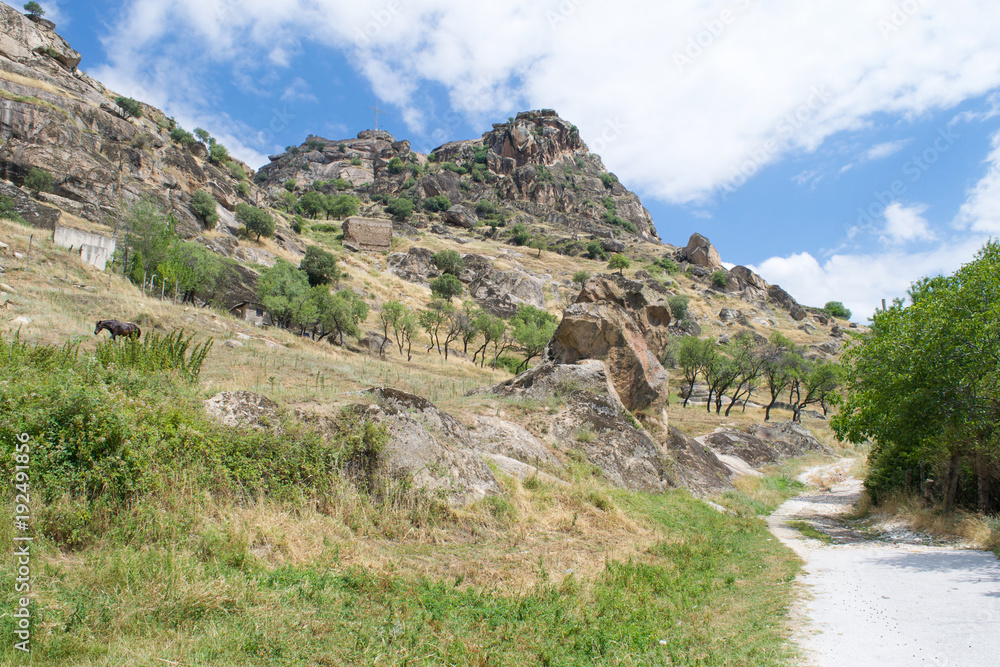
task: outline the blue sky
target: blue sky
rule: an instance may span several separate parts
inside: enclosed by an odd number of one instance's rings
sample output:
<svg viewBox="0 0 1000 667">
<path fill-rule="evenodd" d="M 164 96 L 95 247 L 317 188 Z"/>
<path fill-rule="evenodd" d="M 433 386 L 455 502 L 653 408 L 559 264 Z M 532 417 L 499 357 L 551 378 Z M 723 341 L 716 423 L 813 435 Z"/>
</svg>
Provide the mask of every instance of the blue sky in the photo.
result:
<svg viewBox="0 0 1000 667">
<path fill-rule="evenodd" d="M 204 127 L 255 168 L 269 155 L 314 133 L 335 140 L 373 126 L 375 103 L 386 110 L 381 125 L 424 153 L 447 140 L 473 138 L 522 109 L 550 107 L 581 128 L 583 139 L 628 186 L 640 194 L 665 242 L 681 246 L 695 230 L 710 238 L 728 263 L 750 265 L 809 305 L 842 300 L 863 323 L 881 300 L 904 296 L 909 283 L 924 275 L 953 271 L 1000 229 L 1000 9 L 989 0 L 768 0 L 617 0 L 507 0 L 502 3 L 457 3 L 450 0 L 380 0 L 369 2 L 270 0 L 129 0 L 41 2 L 65 38 L 85 57 L 80 67 L 114 90 L 158 106 L 189 128 Z"/>
</svg>

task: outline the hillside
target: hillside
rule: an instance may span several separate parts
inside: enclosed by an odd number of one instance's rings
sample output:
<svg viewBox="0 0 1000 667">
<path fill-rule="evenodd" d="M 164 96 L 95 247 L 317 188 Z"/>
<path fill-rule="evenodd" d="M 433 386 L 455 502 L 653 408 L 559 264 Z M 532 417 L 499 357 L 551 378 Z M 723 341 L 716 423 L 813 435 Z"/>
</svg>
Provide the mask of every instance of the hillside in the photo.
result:
<svg viewBox="0 0 1000 667">
<path fill-rule="evenodd" d="M 10 435 L 23 432 L 34 437 L 32 514 L 39 541 L 37 578 L 39 665 L 89 658 L 93 665 L 159 661 L 218 664 L 313 664 L 369 664 L 391 654 L 393 663 L 515 664 L 530 654 L 541 664 L 642 664 L 655 659 L 773 665 L 787 657 L 785 617 L 794 558 L 768 539 L 759 515 L 796 490 L 785 462 L 840 451 L 826 424 L 826 384 L 814 394 L 812 383 L 839 355 L 854 326 L 807 307 L 741 265 L 728 270 L 707 238 L 677 229 L 678 245 L 664 244 L 643 204 L 589 151 L 577 128 L 551 110 L 524 111 L 473 140 L 450 142 L 423 156 L 384 131 L 363 130 L 353 139 L 308 138 L 256 170 L 229 157 L 207 132 L 201 140 L 149 105 L 134 107 L 77 69 L 81 57 L 46 23 L 0 4 L 0 178 L 0 295 L 5 375 L 0 400 Z M 104 272 L 54 241 L 57 226 L 104 236 L 118 245 Z M 788 380 L 778 401 L 744 365 L 780 358 L 799 368 L 796 397 Z M 108 319 L 135 322 L 145 334 L 139 343 L 94 338 L 94 322 Z M 685 377 L 684 342 L 702 340 L 716 356 L 691 378 Z M 313 284 L 300 262 L 332 252 L 337 269 Z M 287 326 L 258 326 L 231 309 L 246 301 Z M 351 226 L 384 231 L 384 249 L 363 249 Z M 256 207 L 276 224 L 256 238 L 242 213 Z M 217 221 L 196 205 L 199 190 L 211 196 Z M 51 175 L 51 187 L 32 187 L 40 170 Z M 459 295 L 441 297 L 441 280 L 453 282 Z M 696 498 L 712 498 L 730 510 L 720 514 Z M 740 476 L 758 467 L 773 477 Z M 204 362 L 185 357 L 201 345 Z"/>
</svg>

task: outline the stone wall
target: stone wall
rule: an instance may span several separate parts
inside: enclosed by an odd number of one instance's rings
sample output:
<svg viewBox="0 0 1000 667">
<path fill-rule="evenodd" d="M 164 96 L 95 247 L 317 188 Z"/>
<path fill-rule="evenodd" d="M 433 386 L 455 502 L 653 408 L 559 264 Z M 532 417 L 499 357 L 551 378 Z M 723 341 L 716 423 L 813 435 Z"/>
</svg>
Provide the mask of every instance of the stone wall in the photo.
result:
<svg viewBox="0 0 1000 667">
<path fill-rule="evenodd" d="M 98 234 L 61 226 L 56 223 L 54 231 L 53 240 L 56 245 L 78 251 L 83 261 L 103 271 L 106 266 L 107 261 L 113 257 L 116 247 L 116 242 L 114 238 Z"/>
<path fill-rule="evenodd" d="M 344 239 L 343 243 L 346 248 L 367 251 L 389 251 L 391 246 L 392 228 L 392 221 L 358 217 L 350 217 L 343 224 Z"/>
</svg>

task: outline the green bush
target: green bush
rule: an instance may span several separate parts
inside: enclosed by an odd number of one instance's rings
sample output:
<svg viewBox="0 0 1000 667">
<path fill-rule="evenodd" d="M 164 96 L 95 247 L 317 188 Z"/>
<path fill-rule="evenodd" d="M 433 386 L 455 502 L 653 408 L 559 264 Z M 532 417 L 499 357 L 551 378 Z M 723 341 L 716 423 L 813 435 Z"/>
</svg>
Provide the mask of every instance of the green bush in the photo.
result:
<svg viewBox="0 0 1000 667">
<path fill-rule="evenodd" d="M 398 157 L 394 157 L 389 160 L 387 168 L 390 174 L 397 174 L 401 173 L 405 170 L 405 166 L 402 160 Z"/>
<path fill-rule="evenodd" d="M 209 161 L 214 164 L 224 164 L 230 161 L 230 157 L 226 147 L 218 143 L 210 144 L 209 151 Z"/>
<path fill-rule="evenodd" d="M 297 183 L 295 179 L 287 179 L 283 184 L 283 186 L 287 192 L 292 192 L 295 190 Z"/>
<path fill-rule="evenodd" d="M 234 161 L 230 161 L 226 163 L 228 171 L 233 178 L 241 182 L 246 180 L 246 172 L 240 164 Z"/>
<path fill-rule="evenodd" d="M 330 182 L 334 187 L 339 190 L 345 190 L 350 189 L 353 187 L 349 181 L 343 178 L 338 178 Z"/>
<path fill-rule="evenodd" d="M 340 281 L 341 274 L 334 255 L 316 245 L 309 245 L 301 262 L 299 268 L 306 273 L 310 286 L 324 285 Z"/>
<path fill-rule="evenodd" d="M 717 288 L 725 288 L 728 282 L 728 272 L 724 269 L 718 269 L 711 274 L 710 280 L 712 285 Z"/>
<path fill-rule="evenodd" d="M 531 236 L 523 223 L 516 223 L 511 229 L 511 241 L 514 245 L 521 246 L 526 245 L 530 240 Z"/>
<path fill-rule="evenodd" d="M 672 275 L 678 273 L 680 269 L 679 265 L 672 259 L 668 257 L 663 257 L 654 261 L 653 265 Z"/>
<path fill-rule="evenodd" d="M 461 295 L 463 291 L 463 286 L 460 280 L 455 276 L 449 273 L 445 273 L 430 282 L 431 292 L 435 296 L 449 301 L 452 297 Z"/>
<path fill-rule="evenodd" d="M 210 193 L 204 190 L 197 190 L 192 196 L 190 205 L 197 217 L 201 219 L 207 229 L 213 229 L 216 225 L 219 219 L 219 215 L 217 211 L 217 203 Z"/>
<path fill-rule="evenodd" d="M 156 332 L 146 332 L 142 339 L 126 338 L 123 343 L 108 339 L 99 344 L 96 350 L 96 356 L 101 365 L 107 368 L 114 366 L 119 369 L 134 369 L 146 372 L 177 371 L 185 379 L 191 382 L 197 381 L 202 365 L 210 350 L 213 342 L 211 338 L 192 346 L 193 334 L 185 338 L 183 329 L 164 336 Z"/>
<path fill-rule="evenodd" d="M 447 211 L 451 206 L 451 202 L 444 194 L 427 198 L 422 201 L 422 205 L 424 209 L 432 212 Z"/>
<path fill-rule="evenodd" d="M 595 240 L 588 242 L 584 253 L 588 258 L 596 260 L 603 260 L 607 258 L 607 253 L 604 249 L 600 241 Z"/>
<path fill-rule="evenodd" d="M 501 209 L 497 203 L 488 199 L 483 199 L 476 203 L 475 211 L 480 216 L 486 216 L 498 213 Z"/>
<path fill-rule="evenodd" d="M 448 274 L 457 275 L 464 269 L 464 261 L 460 254 L 455 250 L 441 250 L 433 256 L 432 260 L 437 268 L 443 272 Z"/>
<path fill-rule="evenodd" d="M 328 214 L 335 219 L 342 220 L 357 214 L 360 206 L 360 201 L 356 196 L 347 194 L 329 195 L 326 198 L 326 209 Z"/>
<path fill-rule="evenodd" d="M 41 192 L 52 192 L 52 174 L 45 170 L 40 168 L 32 168 L 28 174 L 24 181 L 24 186 L 31 190 L 36 196 Z"/>
<path fill-rule="evenodd" d="M 615 184 L 618 183 L 618 178 L 614 174 L 605 172 L 600 175 L 600 179 L 606 189 L 612 189 Z"/>
<path fill-rule="evenodd" d="M 412 216 L 414 210 L 414 206 L 411 200 L 404 198 L 397 198 L 390 201 L 386 207 L 386 212 L 393 216 L 396 220 L 404 221 L 408 219 Z"/>
<path fill-rule="evenodd" d="M 461 176 L 467 174 L 467 169 L 457 165 L 452 162 L 446 162 L 441 164 L 442 170 L 447 170 L 455 173 Z"/>
<path fill-rule="evenodd" d="M 842 302 L 836 301 L 829 301 L 824 307 L 824 311 L 832 317 L 842 319 L 849 320 L 852 314 L 850 310 L 845 307 Z"/>
<path fill-rule="evenodd" d="M 141 118 L 143 114 L 143 110 L 141 104 L 134 99 L 121 96 L 118 96 L 115 101 L 121 112 L 125 118 Z"/>
<path fill-rule="evenodd" d="M 186 147 L 197 143 L 197 140 L 193 134 L 178 126 L 172 129 L 169 136 L 172 141 L 179 144 L 183 147 Z"/>
<path fill-rule="evenodd" d="M 0 195 L 0 219 L 6 219 L 18 222 L 23 222 L 22 218 L 18 213 L 16 209 L 16 202 L 14 198 L 6 195 Z"/>
<path fill-rule="evenodd" d="M 690 298 L 685 295 L 674 295 L 668 298 L 668 304 L 670 308 L 671 314 L 674 320 L 679 322 L 687 318 L 688 309 Z"/>
<path fill-rule="evenodd" d="M 353 157 L 350 159 L 350 163 L 354 166 L 361 166 L 362 164 L 362 160 L 358 157 Z"/>
</svg>

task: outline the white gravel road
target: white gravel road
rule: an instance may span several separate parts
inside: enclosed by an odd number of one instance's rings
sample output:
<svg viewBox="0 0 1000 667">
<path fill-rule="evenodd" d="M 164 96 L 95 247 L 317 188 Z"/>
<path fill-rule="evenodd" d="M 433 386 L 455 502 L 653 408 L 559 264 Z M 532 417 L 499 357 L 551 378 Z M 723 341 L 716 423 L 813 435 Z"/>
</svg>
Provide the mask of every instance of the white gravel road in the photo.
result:
<svg viewBox="0 0 1000 667">
<path fill-rule="evenodd" d="M 992 553 L 921 544 L 921 537 L 901 531 L 887 539 L 870 539 L 846 528 L 836 517 L 850 508 L 862 488 L 859 480 L 847 476 L 852 461 L 844 461 L 809 471 L 802 476 L 825 485 L 822 490 L 787 501 L 768 519 L 771 532 L 803 558 L 805 565 L 798 579 L 800 600 L 793 614 L 796 641 L 802 650 L 804 665 L 849 667 L 921 665 L 976 667 L 1000 666 L 1000 562 Z M 804 520 L 836 540 L 832 545 L 804 537 L 786 522 Z"/>
</svg>

